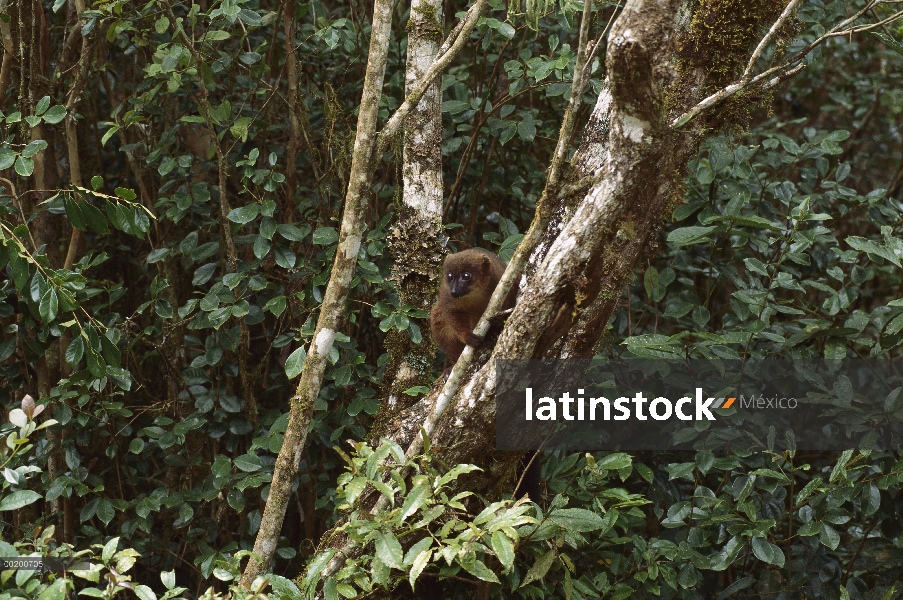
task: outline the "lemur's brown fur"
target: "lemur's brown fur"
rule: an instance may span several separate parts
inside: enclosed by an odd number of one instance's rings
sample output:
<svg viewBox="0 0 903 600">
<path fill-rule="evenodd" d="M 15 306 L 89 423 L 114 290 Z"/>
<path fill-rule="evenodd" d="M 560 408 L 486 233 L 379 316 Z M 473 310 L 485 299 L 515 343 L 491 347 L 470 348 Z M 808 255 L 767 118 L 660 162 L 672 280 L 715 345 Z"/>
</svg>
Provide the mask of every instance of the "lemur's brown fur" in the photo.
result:
<svg viewBox="0 0 903 600">
<path fill-rule="evenodd" d="M 443 266 L 443 278 L 438 299 L 431 311 L 431 327 L 434 338 L 447 357 L 450 364 L 454 364 L 467 344 L 478 348 L 484 340 L 473 332 L 506 268 L 506 263 L 490 252 L 479 248 L 475 248 L 447 256 Z M 518 287 L 513 285 L 501 310 L 505 310 L 514 306 Z"/>
</svg>

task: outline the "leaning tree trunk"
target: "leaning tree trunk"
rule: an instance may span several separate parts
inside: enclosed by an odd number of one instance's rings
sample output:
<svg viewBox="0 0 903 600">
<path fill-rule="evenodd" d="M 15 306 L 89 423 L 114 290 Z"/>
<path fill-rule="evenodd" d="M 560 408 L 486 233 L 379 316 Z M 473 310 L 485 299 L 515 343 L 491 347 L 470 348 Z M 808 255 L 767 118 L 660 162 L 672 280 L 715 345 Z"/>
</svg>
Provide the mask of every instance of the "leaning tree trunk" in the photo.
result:
<svg viewBox="0 0 903 600">
<path fill-rule="evenodd" d="M 361 106 L 358 119 L 354 151 L 339 240 L 331 277 L 320 310 L 313 341 L 310 345 L 295 395 L 291 398 L 288 424 L 275 466 L 272 482 L 253 551 L 259 559 L 251 558 L 242 575 L 242 583 L 247 587 L 267 568 L 274 555 L 292 488 L 306 444 L 315 401 L 319 393 L 328 359 L 344 310 L 358 256 L 364 225 L 363 219 L 371 181 L 371 161 L 376 145 L 377 116 L 385 72 L 390 35 L 393 3 L 388 0 L 376 0 Z"/>
<path fill-rule="evenodd" d="M 558 195 L 549 229 L 558 234 L 539 245 L 530 260 L 527 284 L 488 361 L 462 385 L 430 437 L 445 464 L 472 463 L 484 469 L 463 484 L 471 492 L 491 496 L 513 489 L 513 475 L 521 454 L 495 452 L 495 359 L 536 358 L 584 358 L 594 355 L 623 287 L 630 280 L 644 248 L 679 201 L 685 166 L 702 137 L 719 130 L 726 121 L 743 122 L 751 97 L 766 86 L 754 86 L 742 101 L 736 96 L 704 114 L 689 126 L 677 130 L 671 123 L 740 74 L 767 27 L 777 18 L 786 3 L 767 0 L 750 1 L 740 10 L 729 0 L 628 0 L 613 27 L 607 46 L 607 80 Z M 394 439 L 403 444 L 410 443 L 418 433 L 422 416 L 437 398 L 431 397 L 412 407 L 395 422 Z M 719 30 L 710 29 L 713 17 L 719 15 Z"/>
</svg>

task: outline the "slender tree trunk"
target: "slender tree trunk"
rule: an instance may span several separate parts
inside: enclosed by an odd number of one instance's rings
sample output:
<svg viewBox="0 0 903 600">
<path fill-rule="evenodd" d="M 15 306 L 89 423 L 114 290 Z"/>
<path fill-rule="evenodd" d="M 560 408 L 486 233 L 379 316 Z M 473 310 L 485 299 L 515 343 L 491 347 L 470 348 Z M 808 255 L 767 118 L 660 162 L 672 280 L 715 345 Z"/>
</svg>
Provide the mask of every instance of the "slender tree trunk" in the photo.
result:
<svg viewBox="0 0 903 600">
<path fill-rule="evenodd" d="M 284 222 L 293 222 L 296 202 L 297 180 L 297 158 L 301 132 L 297 111 L 299 95 L 298 82 L 298 63 L 295 51 L 295 0 L 287 0 L 285 5 L 283 19 L 283 27 L 285 38 L 286 64 L 285 62 L 287 87 L 286 94 L 289 111 L 289 139 L 286 151 L 286 200 L 283 206 L 283 213 L 282 217 Z"/>
<path fill-rule="evenodd" d="M 306 444 L 315 401 L 321 387 L 329 354 L 342 318 L 361 243 L 367 199 L 372 183 L 372 163 L 376 140 L 377 119 L 384 78 L 390 38 L 393 3 L 389 0 L 375 0 L 368 60 L 357 126 L 353 157 L 336 255 L 330 280 L 321 306 L 313 341 L 310 345 L 295 395 L 291 398 L 289 420 L 274 470 L 273 478 L 254 548 L 259 560 L 250 559 L 242 577 L 242 583 L 248 587 L 257 576 L 265 572 L 274 554 L 292 489 Z"/>
<path fill-rule="evenodd" d="M 398 287 L 399 303 L 428 312 L 435 297 L 443 259 L 442 228 L 443 181 L 441 147 L 442 135 L 440 82 L 435 81 L 425 91 L 420 101 L 405 119 L 403 149 L 403 194 L 397 220 L 389 241 L 389 251 L 393 261 L 393 278 Z M 411 403 L 414 399 L 403 394 L 409 387 L 429 385 L 436 349 L 427 318 L 411 319 L 420 329 L 423 341 L 414 344 L 407 332 L 389 331 L 385 343 L 391 359 L 384 380 L 390 383 L 385 390 L 386 402 L 370 435 L 378 436 L 384 420 L 397 410 Z M 408 36 L 406 73 L 406 93 L 410 94 L 436 60 L 442 35 L 442 0 L 412 0 L 407 30 Z"/>
<path fill-rule="evenodd" d="M 0 43 L 3 49 L 2 62 L 0 65 L 0 109 L 6 111 L 6 106 L 7 90 L 10 85 L 12 66 L 16 53 L 13 39 L 11 26 L 9 21 L 0 20 Z M 0 12 L 5 13 L 11 0 L 0 0 Z"/>
</svg>

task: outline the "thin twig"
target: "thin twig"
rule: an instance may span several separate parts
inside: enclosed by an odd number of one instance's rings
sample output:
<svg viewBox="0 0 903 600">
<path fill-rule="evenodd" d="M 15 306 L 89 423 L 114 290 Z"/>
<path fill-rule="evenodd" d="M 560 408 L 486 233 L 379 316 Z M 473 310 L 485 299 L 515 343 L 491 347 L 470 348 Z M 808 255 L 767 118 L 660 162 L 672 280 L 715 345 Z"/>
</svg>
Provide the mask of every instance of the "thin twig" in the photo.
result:
<svg viewBox="0 0 903 600">
<path fill-rule="evenodd" d="M 23 223 L 27 223 L 27 219 L 23 210 L 22 205 L 13 182 L 6 178 L 0 177 L 0 182 L 6 183 L 10 187 L 11 195 L 14 204 L 19 214 L 19 217 Z M 28 228 L 28 236 L 33 249 L 37 249 L 37 245 L 32 235 L 30 228 Z"/>
</svg>

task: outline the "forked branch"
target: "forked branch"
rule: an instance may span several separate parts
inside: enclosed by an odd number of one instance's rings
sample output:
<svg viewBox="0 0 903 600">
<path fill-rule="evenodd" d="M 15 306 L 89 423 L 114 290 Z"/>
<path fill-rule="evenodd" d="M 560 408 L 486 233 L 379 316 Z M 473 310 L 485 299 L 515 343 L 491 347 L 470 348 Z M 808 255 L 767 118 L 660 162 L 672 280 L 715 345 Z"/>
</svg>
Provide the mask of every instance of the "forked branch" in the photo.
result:
<svg viewBox="0 0 903 600">
<path fill-rule="evenodd" d="M 671 128 L 681 127 L 707 109 L 716 105 L 745 89 L 761 84 L 765 89 L 800 72 L 805 66 L 801 63 L 796 65 L 814 49 L 832 37 L 850 35 L 877 28 L 903 17 L 903 10 L 897 11 L 889 17 L 874 23 L 857 26 L 850 26 L 876 6 L 883 4 L 899 4 L 893 0 L 870 0 L 866 6 L 819 37 L 799 52 L 779 65 L 771 68 L 753 77 L 752 72 L 755 65 L 769 43 L 791 15 L 794 9 L 800 4 L 800 0 L 792 0 L 760 42 L 752 55 L 745 71 L 738 81 L 712 94 L 672 121 Z"/>
</svg>

